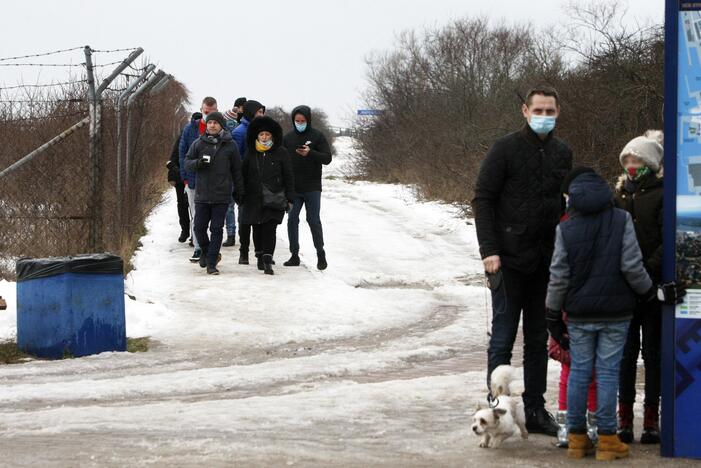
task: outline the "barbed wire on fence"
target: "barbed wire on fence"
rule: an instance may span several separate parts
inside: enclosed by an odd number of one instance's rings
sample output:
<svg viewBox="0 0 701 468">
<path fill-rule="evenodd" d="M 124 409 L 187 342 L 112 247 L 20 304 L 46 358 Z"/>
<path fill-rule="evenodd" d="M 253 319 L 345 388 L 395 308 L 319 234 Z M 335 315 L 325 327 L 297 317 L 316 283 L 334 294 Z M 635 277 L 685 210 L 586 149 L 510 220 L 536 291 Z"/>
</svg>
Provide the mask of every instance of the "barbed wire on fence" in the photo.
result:
<svg viewBox="0 0 701 468">
<path fill-rule="evenodd" d="M 48 52 L 33 54 L 26 55 L 22 56 L 8 57 L 0 58 L 0 62 L 4 61 L 15 60 L 45 56 L 53 55 L 61 53 L 84 49 L 84 46 L 75 47 L 66 49 L 61 49 Z"/>
<path fill-rule="evenodd" d="M 134 48 L 124 48 L 107 50 L 93 49 L 91 49 L 91 52 L 96 53 L 111 53 L 129 51 L 129 52 L 133 51 L 137 49 L 137 47 L 132 47 Z"/>
<path fill-rule="evenodd" d="M 77 80 L 62 82 L 51 83 L 41 84 L 25 84 L 9 86 L 0 87 L 0 91 L 16 89 L 33 88 L 46 88 L 50 87 L 63 86 L 80 83 L 86 83 L 88 80 L 83 79 L 81 80 Z"/>
</svg>

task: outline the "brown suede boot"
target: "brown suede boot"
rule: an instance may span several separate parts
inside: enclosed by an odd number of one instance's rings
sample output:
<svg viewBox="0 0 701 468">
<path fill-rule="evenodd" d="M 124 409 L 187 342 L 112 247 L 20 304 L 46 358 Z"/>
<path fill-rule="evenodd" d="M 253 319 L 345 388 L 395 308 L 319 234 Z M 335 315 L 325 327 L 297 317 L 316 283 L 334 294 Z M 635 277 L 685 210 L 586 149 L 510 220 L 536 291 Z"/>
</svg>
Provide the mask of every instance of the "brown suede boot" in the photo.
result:
<svg viewBox="0 0 701 468">
<path fill-rule="evenodd" d="M 633 404 L 619 403 L 619 409 L 618 413 L 619 419 L 618 430 L 618 434 L 621 441 L 628 444 L 632 442 L 634 437 L 633 430 L 633 421 L 634 417 L 633 408 Z"/>
<path fill-rule="evenodd" d="M 625 458 L 629 456 L 629 448 L 627 444 L 621 442 L 617 434 L 607 435 L 603 434 L 599 434 L 599 440 L 596 452 L 596 460 L 609 461 L 622 458 Z"/>
<path fill-rule="evenodd" d="M 581 434 L 569 433 L 568 436 L 568 452 L 567 454 L 569 458 L 583 458 L 588 455 L 592 454 L 594 450 L 594 446 L 586 433 Z"/>
</svg>

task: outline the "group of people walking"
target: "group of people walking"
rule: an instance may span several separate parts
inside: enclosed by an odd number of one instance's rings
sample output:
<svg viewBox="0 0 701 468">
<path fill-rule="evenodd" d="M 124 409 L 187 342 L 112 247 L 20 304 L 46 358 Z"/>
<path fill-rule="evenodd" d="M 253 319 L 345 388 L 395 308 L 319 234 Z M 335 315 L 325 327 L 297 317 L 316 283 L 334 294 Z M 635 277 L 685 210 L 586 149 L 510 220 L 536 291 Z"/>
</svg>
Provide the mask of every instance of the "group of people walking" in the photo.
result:
<svg viewBox="0 0 701 468">
<path fill-rule="evenodd" d="M 479 245 L 492 296 L 493 317 L 488 353 L 488 389 L 491 372 L 500 365 L 510 364 L 519 321 L 523 320 L 525 390 L 523 394 L 527 431 L 558 436 L 560 447 L 567 447 L 569 457 L 580 458 L 596 450 L 597 459 L 606 460 L 627 457 L 633 437 L 633 410 L 637 361 L 641 346 L 645 369 L 645 392 L 642 443 L 659 443 L 661 303 L 676 303 L 684 292 L 674 284 L 662 285 L 662 215 L 663 139 L 660 131 L 651 131 L 630 141 L 620 152 L 619 159 L 623 173 L 614 189 L 590 167 L 573 167 L 573 151 L 553 133 L 560 113 L 559 97 L 555 89 L 545 86 L 530 90 L 521 109 L 525 122 L 521 129 L 498 140 L 489 151 L 479 171 L 473 203 Z M 545 409 L 548 355 L 562 362 L 558 421 Z"/>
<path fill-rule="evenodd" d="M 291 114 L 293 129 L 284 136 L 281 124 L 265 115 L 266 107 L 258 101 L 238 98 L 232 109 L 220 114 L 215 98 L 205 97 L 199 112 L 194 113 L 175 142 L 168 165 L 168 179 L 176 190 L 181 231 L 179 242 L 191 241 L 194 251 L 189 260 L 205 268 L 208 274 L 217 275 L 222 246 L 229 247 L 236 245 L 237 217 L 240 244 L 238 264 L 248 265 L 251 236 L 258 269 L 273 276 L 277 226 L 281 224 L 286 213 L 291 256 L 284 266 L 300 266 L 299 248 L 299 215 L 304 206 L 317 255 L 317 269 L 324 270 L 328 267 L 320 216 L 322 181 L 322 166 L 332 163 L 332 152 L 325 135 L 312 126 L 312 110 L 306 105 L 297 106 Z M 223 233 L 225 225 L 227 236 L 225 241 Z"/>
</svg>

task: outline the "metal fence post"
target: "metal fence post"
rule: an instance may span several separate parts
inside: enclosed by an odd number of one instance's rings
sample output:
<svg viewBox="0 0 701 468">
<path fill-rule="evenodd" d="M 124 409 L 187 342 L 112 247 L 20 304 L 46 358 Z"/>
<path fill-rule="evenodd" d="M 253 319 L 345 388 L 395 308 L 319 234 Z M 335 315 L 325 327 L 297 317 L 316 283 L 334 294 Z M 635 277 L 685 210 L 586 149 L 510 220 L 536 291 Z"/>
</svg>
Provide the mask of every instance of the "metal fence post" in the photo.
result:
<svg viewBox="0 0 701 468">
<path fill-rule="evenodd" d="M 122 125 L 122 118 L 121 111 L 124 104 L 124 101 L 127 97 L 147 76 L 150 73 L 155 69 L 155 65 L 149 64 L 141 75 L 132 81 L 120 95 L 118 99 L 116 109 L 117 131 L 117 185 L 118 199 L 121 203 L 122 195 L 122 139 L 121 135 Z"/>
<path fill-rule="evenodd" d="M 90 178 L 91 208 L 91 222 L 89 238 L 90 249 L 96 253 L 100 247 L 101 215 L 100 209 L 101 201 L 99 187 L 99 172 L 100 118 L 100 109 L 99 97 L 96 91 L 93 69 L 92 58 L 92 51 L 89 46 L 85 46 L 85 64 L 87 73 L 88 89 L 89 115 L 89 144 Z"/>
<path fill-rule="evenodd" d="M 125 161 L 125 187 L 128 187 L 130 173 L 131 143 L 131 120 L 132 118 L 130 108 L 138 96 L 152 88 L 156 84 L 165 76 L 165 71 L 160 70 L 155 74 L 129 97 L 126 108 L 127 110 L 126 138 Z"/>
</svg>

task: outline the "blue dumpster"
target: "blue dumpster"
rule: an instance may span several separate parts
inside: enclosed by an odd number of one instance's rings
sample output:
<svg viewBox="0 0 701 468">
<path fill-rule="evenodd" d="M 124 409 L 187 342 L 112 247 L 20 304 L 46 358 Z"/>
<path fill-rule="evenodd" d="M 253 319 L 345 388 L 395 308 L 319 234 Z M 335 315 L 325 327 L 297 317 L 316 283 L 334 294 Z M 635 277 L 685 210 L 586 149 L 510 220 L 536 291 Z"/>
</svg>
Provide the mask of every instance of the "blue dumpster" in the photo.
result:
<svg viewBox="0 0 701 468">
<path fill-rule="evenodd" d="M 17 342 L 20 349 L 37 356 L 47 358 L 60 358 L 69 355 L 77 357 L 109 351 L 126 351 L 126 337 L 123 268 L 123 262 L 120 257 L 109 254 L 92 254 L 76 256 L 40 259 L 22 259 L 17 261 Z"/>
</svg>

